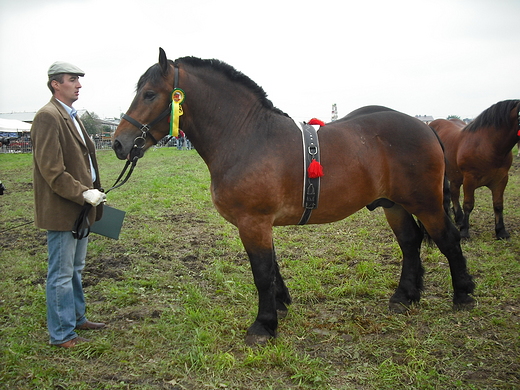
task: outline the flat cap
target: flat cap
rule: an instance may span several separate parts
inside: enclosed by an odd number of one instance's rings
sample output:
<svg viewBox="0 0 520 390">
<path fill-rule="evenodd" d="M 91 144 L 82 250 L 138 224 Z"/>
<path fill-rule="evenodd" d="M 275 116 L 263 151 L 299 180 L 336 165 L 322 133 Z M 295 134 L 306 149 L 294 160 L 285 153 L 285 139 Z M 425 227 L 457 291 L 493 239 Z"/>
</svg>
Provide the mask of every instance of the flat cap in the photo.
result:
<svg viewBox="0 0 520 390">
<path fill-rule="evenodd" d="M 63 73 L 84 76 L 85 72 L 76 66 L 72 64 L 65 62 L 61 61 L 57 61 L 51 65 L 48 71 L 48 76 L 50 76 L 58 74 L 65 74 Z"/>
</svg>

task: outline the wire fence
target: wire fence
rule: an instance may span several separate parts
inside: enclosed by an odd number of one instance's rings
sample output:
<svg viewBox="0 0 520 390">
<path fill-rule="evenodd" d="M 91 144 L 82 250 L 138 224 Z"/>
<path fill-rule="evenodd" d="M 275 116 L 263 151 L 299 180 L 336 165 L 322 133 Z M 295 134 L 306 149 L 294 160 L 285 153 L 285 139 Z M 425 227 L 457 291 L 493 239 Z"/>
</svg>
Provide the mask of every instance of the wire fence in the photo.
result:
<svg viewBox="0 0 520 390">
<path fill-rule="evenodd" d="M 32 145 L 30 137 L 26 137 L 14 138 L 0 137 L 0 153 L 32 153 Z M 170 147 L 176 147 L 186 149 L 191 149 L 191 145 L 187 139 L 181 139 L 181 140 L 174 138 L 166 137 L 159 141 L 156 147 L 161 147 L 165 146 Z M 109 150 L 113 147 L 111 141 L 107 139 L 93 139 L 97 150 Z"/>
<path fill-rule="evenodd" d="M 7 137 L 0 137 L 0 153 L 32 153 L 32 144 L 30 138 L 28 137 L 13 138 Z"/>
</svg>

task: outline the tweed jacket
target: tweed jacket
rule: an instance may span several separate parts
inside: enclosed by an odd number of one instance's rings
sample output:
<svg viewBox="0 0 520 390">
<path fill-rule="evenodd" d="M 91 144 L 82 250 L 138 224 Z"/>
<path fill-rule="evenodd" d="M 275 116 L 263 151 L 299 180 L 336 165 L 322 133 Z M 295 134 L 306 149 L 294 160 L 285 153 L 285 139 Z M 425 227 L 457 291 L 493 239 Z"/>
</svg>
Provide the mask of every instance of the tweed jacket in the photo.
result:
<svg viewBox="0 0 520 390">
<path fill-rule="evenodd" d="M 41 229 L 60 231 L 71 231 L 74 223 L 80 213 L 85 202 L 82 193 L 89 189 L 100 188 L 100 178 L 95 151 L 95 145 L 89 137 L 82 123 L 78 120 L 85 139 L 85 143 L 81 138 L 71 118 L 61 104 L 53 97 L 46 105 L 39 110 L 34 118 L 31 130 L 31 137 L 33 148 L 33 161 L 34 165 L 33 178 L 35 205 L 35 225 Z M 92 207 L 88 217 L 91 225 L 94 221 L 101 219 L 103 206 Z M 89 158 L 89 154 L 96 172 L 97 178 L 93 184 Z"/>
</svg>

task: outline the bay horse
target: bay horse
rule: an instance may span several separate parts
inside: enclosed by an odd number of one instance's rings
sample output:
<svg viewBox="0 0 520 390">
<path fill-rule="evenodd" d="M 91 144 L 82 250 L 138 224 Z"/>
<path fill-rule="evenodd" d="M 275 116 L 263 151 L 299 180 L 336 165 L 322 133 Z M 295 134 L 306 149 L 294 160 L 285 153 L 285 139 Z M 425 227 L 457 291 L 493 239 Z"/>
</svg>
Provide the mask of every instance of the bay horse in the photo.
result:
<svg viewBox="0 0 520 390">
<path fill-rule="evenodd" d="M 139 79 L 135 97 L 113 136 L 113 148 L 119 160 L 139 158 L 146 149 L 168 134 L 170 129 L 168 117 L 172 103 L 172 89 L 181 88 L 184 94 L 180 126 L 206 164 L 210 172 L 212 200 L 219 213 L 236 227 L 249 259 L 258 296 L 258 314 L 246 334 L 246 344 L 262 344 L 275 337 L 279 319 L 287 314 L 291 298 L 280 272 L 274 249 L 272 227 L 298 224 L 303 212 L 304 155 L 301 130 L 289 116 L 273 106 L 263 89 L 242 73 L 220 61 L 186 57 L 170 61 L 161 48 L 158 63 L 150 67 Z M 474 282 L 468 272 L 460 244 L 460 234 L 443 208 L 444 156 L 439 139 L 430 128 L 416 119 L 385 107 L 371 106 L 357 110 L 344 118 L 321 127 L 318 133 L 323 171 L 318 209 L 313 210 L 308 223 L 321 224 L 340 220 L 367 206 L 372 209 L 381 205 L 403 253 L 402 272 L 398 287 L 390 300 L 390 309 L 405 312 L 411 303 L 419 301 L 423 285 L 423 269 L 420 257 L 420 249 L 424 234 L 413 216 L 414 214 L 449 262 L 454 292 L 453 301 L 455 308 L 470 308 L 474 303 L 472 296 Z"/>
<path fill-rule="evenodd" d="M 503 217 L 504 192 L 508 181 L 508 173 L 512 163 L 512 150 L 520 138 L 520 100 L 505 100 L 495 104 L 484 111 L 468 124 L 458 119 L 436 119 L 429 124 L 438 134 L 445 148 L 445 153 L 447 161 L 447 176 L 450 182 L 450 189 L 454 215 L 456 224 L 460 227 L 461 237 L 469 239 L 469 219 L 475 203 L 474 194 L 477 188 L 485 186 L 491 190 L 495 221 L 495 231 L 497 239 L 507 239 L 511 236 L 506 229 Z M 461 185 L 463 189 L 463 207 L 461 208 L 459 199 Z"/>
</svg>

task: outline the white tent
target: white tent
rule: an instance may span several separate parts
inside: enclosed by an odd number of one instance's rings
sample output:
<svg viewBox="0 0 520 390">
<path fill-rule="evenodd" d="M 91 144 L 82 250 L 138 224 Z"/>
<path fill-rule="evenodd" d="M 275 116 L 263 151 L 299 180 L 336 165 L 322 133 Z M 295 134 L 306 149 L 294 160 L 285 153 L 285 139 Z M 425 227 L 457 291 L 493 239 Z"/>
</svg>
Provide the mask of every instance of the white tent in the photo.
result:
<svg viewBox="0 0 520 390">
<path fill-rule="evenodd" d="M 17 120 L 8 119 L 4 119 L 0 118 L 0 131 L 5 132 L 26 132 L 30 131 L 31 127 L 31 124 Z"/>
<path fill-rule="evenodd" d="M 21 121 L 17 120 L 7 119 L 0 118 L 0 137 L 11 137 L 16 138 L 20 137 L 22 133 L 29 132 L 31 128 L 31 124 Z"/>
</svg>

